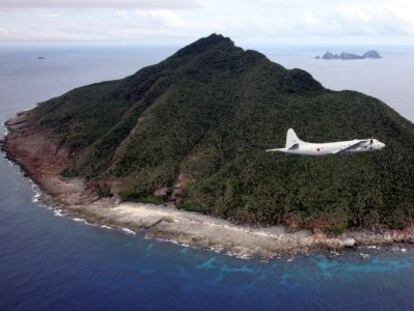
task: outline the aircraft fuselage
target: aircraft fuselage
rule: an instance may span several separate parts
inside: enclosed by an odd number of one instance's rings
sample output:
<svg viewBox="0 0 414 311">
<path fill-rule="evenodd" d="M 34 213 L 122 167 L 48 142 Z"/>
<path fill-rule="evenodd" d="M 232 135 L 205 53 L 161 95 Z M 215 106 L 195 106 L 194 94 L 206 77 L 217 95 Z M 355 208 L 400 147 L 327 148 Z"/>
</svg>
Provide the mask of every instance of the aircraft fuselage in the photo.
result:
<svg viewBox="0 0 414 311">
<path fill-rule="evenodd" d="M 268 149 L 267 152 L 280 152 L 289 154 L 313 156 L 320 156 L 336 154 L 353 153 L 367 152 L 379 150 L 385 147 L 385 144 L 376 139 L 371 138 L 367 139 L 356 139 L 347 141 L 343 141 L 323 143 L 313 143 L 305 142 L 299 139 L 293 129 L 289 129 L 287 135 L 285 148 Z"/>
<path fill-rule="evenodd" d="M 321 156 L 333 154 L 346 153 L 351 153 L 366 152 L 378 150 L 382 149 L 385 145 L 379 141 L 373 140 L 372 144 L 370 143 L 371 139 L 365 140 L 358 140 L 346 141 L 323 143 L 313 143 L 303 142 L 299 143 L 297 147 L 291 148 L 279 148 L 271 150 L 290 154 L 306 155 L 313 156 Z M 361 141 L 360 145 L 353 147 L 352 146 L 356 144 Z"/>
</svg>

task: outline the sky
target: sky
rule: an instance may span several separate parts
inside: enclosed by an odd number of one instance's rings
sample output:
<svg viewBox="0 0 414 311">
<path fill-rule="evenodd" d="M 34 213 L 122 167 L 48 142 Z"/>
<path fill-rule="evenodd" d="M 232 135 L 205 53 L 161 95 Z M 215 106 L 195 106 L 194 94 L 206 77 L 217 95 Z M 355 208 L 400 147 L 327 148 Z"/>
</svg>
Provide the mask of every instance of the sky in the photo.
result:
<svg viewBox="0 0 414 311">
<path fill-rule="evenodd" d="M 129 43 L 145 45 L 177 45 L 187 43 L 214 32 L 229 36 L 238 43 L 266 45 L 371 45 L 414 45 L 414 0 L 240 0 L 45 0 L 0 0 L 0 43 Z"/>
</svg>

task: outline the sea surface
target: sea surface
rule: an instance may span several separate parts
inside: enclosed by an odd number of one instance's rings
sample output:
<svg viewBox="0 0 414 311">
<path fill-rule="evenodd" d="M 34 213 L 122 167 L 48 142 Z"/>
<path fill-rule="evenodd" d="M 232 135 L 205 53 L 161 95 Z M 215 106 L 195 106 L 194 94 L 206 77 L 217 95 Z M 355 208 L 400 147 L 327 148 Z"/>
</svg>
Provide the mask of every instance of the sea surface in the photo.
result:
<svg viewBox="0 0 414 311">
<path fill-rule="evenodd" d="M 245 260 L 205 251 L 195 250 L 165 242 L 147 239 L 127 232 L 89 225 L 80 219 L 66 218 L 61 212 L 39 204 L 37 188 L 15 166 L 1 156 L 0 161 L 0 310 L 414 310 L 414 250 L 406 245 L 389 249 L 362 249 L 345 253 L 331 260 L 322 254 L 263 262 L 256 259 Z M 63 93 L 75 87 L 94 82 L 124 77 L 142 67 L 156 62 L 171 54 L 175 48 L 42 46 L 0 46 L 0 118 L 2 122 L 21 110 L 31 108 L 38 102 Z M 323 52 L 312 49 L 268 49 L 265 53 L 272 59 L 289 68 L 298 67 L 308 70 L 327 87 L 334 89 L 355 89 L 380 98 L 407 118 L 414 120 L 414 88 L 410 87 L 414 73 L 414 49 L 383 49 L 384 59 L 361 61 L 324 61 L 311 58 Z"/>
</svg>

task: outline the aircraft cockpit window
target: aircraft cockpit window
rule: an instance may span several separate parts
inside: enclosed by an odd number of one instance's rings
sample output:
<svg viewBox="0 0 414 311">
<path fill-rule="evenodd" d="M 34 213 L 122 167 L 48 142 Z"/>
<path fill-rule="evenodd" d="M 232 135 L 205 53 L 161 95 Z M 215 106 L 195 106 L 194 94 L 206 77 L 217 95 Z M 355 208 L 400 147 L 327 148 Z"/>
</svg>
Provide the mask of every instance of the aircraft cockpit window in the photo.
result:
<svg viewBox="0 0 414 311">
<path fill-rule="evenodd" d="M 373 139 L 371 139 L 370 142 L 370 144 L 373 144 Z"/>
</svg>

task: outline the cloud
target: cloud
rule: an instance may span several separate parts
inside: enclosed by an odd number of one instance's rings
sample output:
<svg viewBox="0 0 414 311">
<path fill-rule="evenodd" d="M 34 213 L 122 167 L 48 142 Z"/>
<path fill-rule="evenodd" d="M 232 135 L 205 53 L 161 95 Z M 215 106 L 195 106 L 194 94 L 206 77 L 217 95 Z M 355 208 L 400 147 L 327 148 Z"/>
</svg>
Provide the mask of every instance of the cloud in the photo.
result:
<svg viewBox="0 0 414 311">
<path fill-rule="evenodd" d="M 402 0 L 398 1 L 385 1 L 380 4 L 375 5 L 371 3 L 361 5 L 357 4 L 352 4 L 336 6 L 327 9 L 315 11 L 307 11 L 304 15 L 304 22 L 307 27 L 307 32 L 318 33 L 324 35 L 414 35 L 414 3 Z"/>
<path fill-rule="evenodd" d="M 163 25 L 168 27 L 177 28 L 189 28 L 190 25 L 179 15 L 173 11 L 169 10 L 146 10 L 138 9 L 133 12 L 138 16 L 145 19 L 154 24 Z"/>
<path fill-rule="evenodd" d="M 0 0 L 0 8 L 78 8 L 107 8 L 124 9 L 129 8 L 152 9 L 192 9 L 198 7 L 198 4 L 193 0 L 52 0 Z"/>
<path fill-rule="evenodd" d="M 225 0 L 53 0 L 0 0 L 0 41 L 37 41 L 131 42 L 138 42 L 168 44 L 182 44 L 213 32 L 218 32 L 231 37 L 239 44 L 250 42 L 271 44 L 278 43 L 305 43 L 320 44 L 324 42 L 354 43 L 359 42 L 364 43 L 370 40 L 380 43 L 387 41 L 403 44 L 414 44 L 414 0 L 408 0 L 323 0 L 313 0 L 311 5 L 309 0 Z"/>
</svg>

